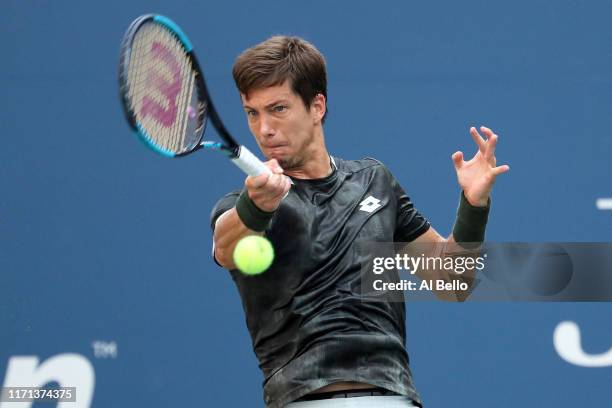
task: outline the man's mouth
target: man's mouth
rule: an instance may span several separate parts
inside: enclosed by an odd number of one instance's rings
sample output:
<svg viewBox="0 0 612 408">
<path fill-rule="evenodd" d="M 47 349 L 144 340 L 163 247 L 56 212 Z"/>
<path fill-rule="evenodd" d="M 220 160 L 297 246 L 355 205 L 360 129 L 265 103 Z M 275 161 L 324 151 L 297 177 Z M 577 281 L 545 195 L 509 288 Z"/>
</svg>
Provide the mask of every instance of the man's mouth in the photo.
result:
<svg viewBox="0 0 612 408">
<path fill-rule="evenodd" d="M 274 149 L 286 146 L 286 144 L 275 144 L 273 145 L 265 145 L 263 146 L 267 149 Z"/>
</svg>

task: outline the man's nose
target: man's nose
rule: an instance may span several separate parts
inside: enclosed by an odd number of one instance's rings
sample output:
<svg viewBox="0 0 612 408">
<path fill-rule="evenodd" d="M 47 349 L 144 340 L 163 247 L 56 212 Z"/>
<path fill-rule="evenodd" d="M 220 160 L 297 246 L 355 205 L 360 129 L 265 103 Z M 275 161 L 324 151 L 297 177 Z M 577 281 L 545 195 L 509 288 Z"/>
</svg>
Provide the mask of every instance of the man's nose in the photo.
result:
<svg viewBox="0 0 612 408">
<path fill-rule="evenodd" d="M 273 136 L 275 132 L 275 131 L 270 120 L 269 119 L 266 115 L 262 115 L 260 118 L 260 134 L 263 136 Z"/>
</svg>

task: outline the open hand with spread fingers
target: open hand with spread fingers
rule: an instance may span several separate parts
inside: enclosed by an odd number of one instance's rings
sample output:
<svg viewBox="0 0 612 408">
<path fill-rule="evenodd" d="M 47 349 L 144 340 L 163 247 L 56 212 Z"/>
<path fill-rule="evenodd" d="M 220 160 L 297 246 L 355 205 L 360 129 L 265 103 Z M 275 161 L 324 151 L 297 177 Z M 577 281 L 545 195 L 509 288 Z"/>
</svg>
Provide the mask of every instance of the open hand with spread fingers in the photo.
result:
<svg viewBox="0 0 612 408">
<path fill-rule="evenodd" d="M 483 207 L 487 205 L 489 196 L 491 192 L 497 176 L 508 171 L 511 168 L 507 165 L 496 166 L 495 150 L 498 140 L 498 136 L 489 128 L 481 126 L 480 130 L 484 136 L 484 139 L 474 126 L 470 128 L 470 134 L 479 149 L 471 160 L 465 162 L 462 151 L 455 152 L 452 156 L 459 184 L 463 191 L 468 202 L 474 206 Z"/>
</svg>

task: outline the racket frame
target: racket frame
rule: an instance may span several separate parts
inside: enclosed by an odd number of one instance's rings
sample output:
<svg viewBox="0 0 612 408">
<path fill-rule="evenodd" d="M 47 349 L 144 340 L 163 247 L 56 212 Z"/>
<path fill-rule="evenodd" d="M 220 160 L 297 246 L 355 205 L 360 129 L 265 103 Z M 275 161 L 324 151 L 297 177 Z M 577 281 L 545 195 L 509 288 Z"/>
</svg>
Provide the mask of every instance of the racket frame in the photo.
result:
<svg viewBox="0 0 612 408">
<path fill-rule="evenodd" d="M 168 157 L 183 157 L 205 147 L 226 152 L 232 159 L 238 159 L 242 153 L 247 154 L 251 153 L 244 147 L 239 145 L 226 129 L 215 108 L 207 88 L 202 70 L 193 50 L 193 46 L 189 39 L 176 23 L 164 16 L 155 14 L 146 14 L 135 19 L 130 25 L 124 36 L 121 47 L 119 70 L 119 83 L 120 95 L 124 113 L 129 124 L 139 137 L 148 147 L 161 154 Z M 196 74 L 195 85 L 206 106 L 206 117 L 199 131 L 197 142 L 193 148 L 181 153 L 175 153 L 161 148 L 152 142 L 152 138 L 147 133 L 138 123 L 129 97 L 128 70 L 133 42 L 136 34 L 141 26 L 150 22 L 161 24 L 175 36 L 183 46 L 186 53 Z M 223 144 L 207 142 L 203 142 L 204 135 L 209 118 L 217 132 L 225 143 Z"/>
</svg>

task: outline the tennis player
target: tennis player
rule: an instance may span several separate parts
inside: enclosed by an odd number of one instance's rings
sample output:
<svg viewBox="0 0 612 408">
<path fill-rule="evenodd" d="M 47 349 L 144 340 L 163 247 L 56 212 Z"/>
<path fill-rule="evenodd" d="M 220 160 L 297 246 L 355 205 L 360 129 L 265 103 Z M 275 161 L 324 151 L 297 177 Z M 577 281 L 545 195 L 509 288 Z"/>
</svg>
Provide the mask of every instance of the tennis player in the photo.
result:
<svg viewBox="0 0 612 408">
<path fill-rule="evenodd" d="M 369 260 L 356 249 L 358 242 L 483 242 L 490 205 L 490 193 L 497 176 L 509 170 L 509 166 L 496 166 L 495 152 L 498 136 L 486 127 L 469 131 L 479 150 L 471 160 L 465 162 L 461 151 L 451 155 L 461 190 L 457 218 L 451 235 L 445 239 L 433 229 L 386 167 L 375 159 L 347 160 L 331 156 L 326 148 L 323 125 L 327 111 L 327 77 L 324 57 L 313 45 L 297 37 L 275 36 L 243 52 L 236 60 L 233 72 L 250 128 L 273 174 L 247 178 L 243 189 L 229 193 L 219 200 L 211 213 L 211 225 L 214 231 L 213 253 L 216 262 L 229 271 L 239 290 L 254 350 L 264 377 L 263 387 L 264 401 L 268 407 L 408 407 L 423 406 L 415 387 L 405 346 L 405 305 L 399 302 L 362 302 L 360 298 L 360 262 Z M 246 276 L 237 271 L 232 259 L 233 249 L 240 238 L 253 234 L 265 235 L 274 245 L 276 257 L 269 270 L 258 276 Z"/>
</svg>

